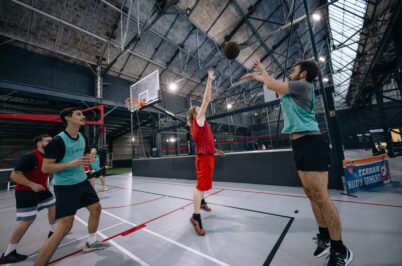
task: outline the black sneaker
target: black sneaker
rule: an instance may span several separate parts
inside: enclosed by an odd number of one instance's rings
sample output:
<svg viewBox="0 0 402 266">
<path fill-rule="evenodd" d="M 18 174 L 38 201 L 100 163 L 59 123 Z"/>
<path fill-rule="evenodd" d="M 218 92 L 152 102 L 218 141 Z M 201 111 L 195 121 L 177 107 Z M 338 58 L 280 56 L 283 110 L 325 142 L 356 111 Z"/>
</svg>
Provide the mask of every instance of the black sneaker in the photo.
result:
<svg viewBox="0 0 402 266">
<path fill-rule="evenodd" d="M 48 236 L 49 239 L 53 234 L 53 232 L 51 231 L 49 231 Z"/>
<path fill-rule="evenodd" d="M 314 252 L 314 256 L 318 258 L 330 253 L 330 239 L 322 239 L 318 233 L 316 237 L 313 237 L 313 239 L 317 245 L 317 247 L 315 251 Z"/>
<path fill-rule="evenodd" d="M 346 266 L 350 264 L 350 263 L 353 259 L 353 254 L 351 250 L 346 247 L 346 254 L 342 254 L 333 250 L 331 250 L 331 253 L 329 257 L 329 261 L 327 265 L 330 266 Z"/>
<path fill-rule="evenodd" d="M 27 257 L 27 255 L 22 255 L 17 253 L 16 250 L 14 250 L 6 256 L 4 256 L 4 252 L 0 258 L 0 264 L 4 264 L 15 263 L 25 260 Z"/>
</svg>

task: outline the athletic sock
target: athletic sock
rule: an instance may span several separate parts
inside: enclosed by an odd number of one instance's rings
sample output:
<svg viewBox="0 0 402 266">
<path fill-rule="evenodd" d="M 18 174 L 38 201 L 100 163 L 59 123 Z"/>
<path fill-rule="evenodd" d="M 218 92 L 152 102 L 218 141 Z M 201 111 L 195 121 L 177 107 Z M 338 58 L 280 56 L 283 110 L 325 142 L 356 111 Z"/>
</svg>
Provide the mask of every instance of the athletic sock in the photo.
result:
<svg viewBox="0 0 402 266">
<path fill-rule="evenodd" d="M 202 228 L 204 228 L 202 226 L 201 215 L 198 213 L 199 214 L 195 213 L 194 212 L 193 217 L 199 224 L 201 229 Z"/>
<path fill-rule="evenodd" d="M 96 233 L 92 233 L 94 234 L 90 234 L 88 235 L 88 239 L 87 241 L 89 245 L 91 245 L 96 242 L 97 238 L 96 237 Z"/>
<path fill-rule="evenodd" d="M 50 232 L 54 232 L 56 228 L 56 224 L 58 223 L 53 223 L 55 224 L 49 224 L 50 230 Z"/>
<path fill-rule="evenodd" d="M 323 227 L 319 227 L 319 234 L 321 239 L 330 239 L 330 237 L 329 233 L 328 228 Z"/>
</svg>

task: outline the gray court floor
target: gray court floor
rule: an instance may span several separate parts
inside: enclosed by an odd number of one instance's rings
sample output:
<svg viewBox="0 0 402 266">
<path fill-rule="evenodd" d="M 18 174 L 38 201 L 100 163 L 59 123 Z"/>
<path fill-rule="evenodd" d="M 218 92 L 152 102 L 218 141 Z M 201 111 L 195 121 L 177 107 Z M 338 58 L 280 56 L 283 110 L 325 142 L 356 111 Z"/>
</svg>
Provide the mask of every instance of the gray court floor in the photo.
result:
<svg viewBox="0 0 402 266">
<path fill-rule="evenodd" d="M 188 220 L 192 212 L 191 201 L 194 181 L 157 178 L 135 177 L 128 175 L 107 176 L 110 191 L 98 193 L 104 208 L 99 228 L 99 239 L 118 235 L 108 242 L 113 245 L 108 249 L 87 254 L 79 253 L 69 256 L 68 255 L 81 249 L 86 239 L 86 225 L 88 213 L 84 208 L 77 213 L 74 227 L 53 256 L 52 261 L 67 256 L 53 264 L 58 265 L 264 265 L 325 265 L 325 258 L 315 258 L 311 255 L 315 247 L 312 238 L 317 232 L 310 205 L 301 188 L 280 187 L 260 185 L 216 182 L 207 199 L 212 209 L 211 213 L 202 213 L 207 234 L 203 237 L 196 236 Z M 340 195 L 338 191 L 329 191 L 343 220 L 344 242 L 356 253 L 352 265 L 402 265 L 402 200 L 401 185 L 391 184 L 374 191 L 359 192 L 357 198 Z M 46 211 L 41 211 L 35 222 L 23 239 L 19 246 L 19 253 L 32 254 L 28 260 L 17 265 L 32 265 L 38 249 L 46 238 L 48 230 Z M 0 248 L 3 252 L 7 245 L 11 231 L 15 222 L 14 191 L 0 193 L 0 215 L 1 219 L 0 236 Z M 145 227 L 123 236 L 118 234 L 145 223 Z"/>
</svg>

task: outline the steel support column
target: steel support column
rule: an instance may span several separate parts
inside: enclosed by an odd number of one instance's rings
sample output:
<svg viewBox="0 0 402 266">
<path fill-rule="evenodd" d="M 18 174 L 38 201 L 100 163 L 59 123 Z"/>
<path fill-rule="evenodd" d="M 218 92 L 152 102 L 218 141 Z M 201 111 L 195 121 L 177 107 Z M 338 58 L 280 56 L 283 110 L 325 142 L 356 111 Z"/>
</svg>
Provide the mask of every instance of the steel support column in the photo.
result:
<svg viewBox="0 0 402 266">
<path fill-rule="evenodd" d="M 343 169 L 342 162 L 344 158 L 340 128 L 337 122 L 336 112 L 335 107 L 333 96 L 330 90 L 325 89 L 322 77 L 321 70 L 319 70 L 318 75 L 319 75 L 318 79 L 320 88 L 320 91 L 323 98 L 325 112 L 329 131 L 330 143 L 330 156 L 332 169 L 336 179 L 334 184 L 337 188 L 341 189 L 343 187 L 342 183 Z M 310 14 L 307 0 L 303 0 L 307 24 L 309 33 L 314 56 L 316 62 L 319 62 L 317 50 L 313 32 L 310 17 L 307 15 Z"/>
</svg>

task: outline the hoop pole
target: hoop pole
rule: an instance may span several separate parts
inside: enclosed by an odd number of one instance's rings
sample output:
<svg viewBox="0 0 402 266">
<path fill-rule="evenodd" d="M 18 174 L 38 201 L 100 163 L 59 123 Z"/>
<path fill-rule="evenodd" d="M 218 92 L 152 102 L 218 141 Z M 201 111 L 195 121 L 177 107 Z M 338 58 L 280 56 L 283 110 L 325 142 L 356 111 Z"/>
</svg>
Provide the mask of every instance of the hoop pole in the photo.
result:
<svg viewBox="0 0 402 266">
<path fill-rule="evenodd" d="M 133 113 L 134 112 L 130 111 L 130 125 L 131 137 L 130 141 L 131 145 L 131 149 L 132 159 L 136 158 L 135 157 L 134 144 L 133 137 L 134 139 L 133 132 Z"/>
</svg>

